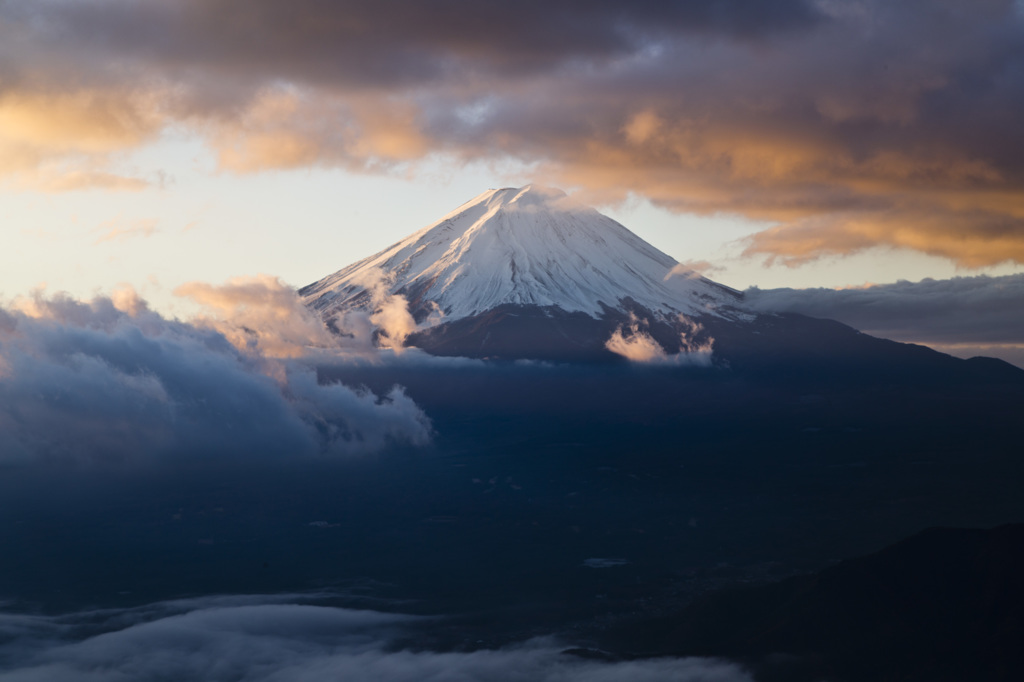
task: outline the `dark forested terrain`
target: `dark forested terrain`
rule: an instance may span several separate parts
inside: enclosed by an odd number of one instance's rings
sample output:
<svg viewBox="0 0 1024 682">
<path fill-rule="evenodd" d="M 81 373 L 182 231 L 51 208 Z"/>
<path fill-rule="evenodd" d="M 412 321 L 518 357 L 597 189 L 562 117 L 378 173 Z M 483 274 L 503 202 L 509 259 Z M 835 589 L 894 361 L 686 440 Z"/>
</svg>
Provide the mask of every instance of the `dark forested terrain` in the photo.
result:
<svg viewBox="0 0 1024 682">
<path fill-rule="evenodd" d="M 771 603 L 784 590 L 821 590 L 825 577 L 798 577 L 736 609 L 752 609 L 746 628 L 732 633 L 726 618 L 707 640 L 693 639 L 694 612 L 683 609 L 722 588 L 772 583 L 866 554 L 933 526 L 990 526 L 1024 520 L 1021 408 L 1024 404 L 1022 373 L 1008 366 L 953 360 L 901 345 L 896 352 L 951 366 L 957 371 L 917 382 L 906 363 L 825 373 L 773 360 L 773 368 L 640 368 L 623 364 L 561 366 L 515 363 L 409 363 L 403 367 L 322 367 L 321 378 L 383 390 L 400 383 L 432 419 L 436 436 L 428 448 L 403 447 L 347 459 L 292 459 L 285 453 L 254 451 L 244 458 L 189 457 L 148 465 L 8 466 L 0 480 L 0 595 L 18 610 L 53 612 L 99 605 L 129 605 L 188 595 L 330 590 L 343 604 L 448 616 L 423 634 L 419 645 L 458 649 L 485 647 L 553 632 L 580 646 L 610 647 L 617 656 L 650 653 L 715 653 L 760 655 L 818 630 L 811 615 L 777 640 L 758 638 L 773 627 Z M 843 606 L 813 592 L 804 611 L 822 619 Z M 881 611 L 849 620 L 851 628 L 886 615 Z M 633 627 L 646 643 L 622 634 Z M 838 566 L 819 576 L 845 575 Z"/>
</svg>

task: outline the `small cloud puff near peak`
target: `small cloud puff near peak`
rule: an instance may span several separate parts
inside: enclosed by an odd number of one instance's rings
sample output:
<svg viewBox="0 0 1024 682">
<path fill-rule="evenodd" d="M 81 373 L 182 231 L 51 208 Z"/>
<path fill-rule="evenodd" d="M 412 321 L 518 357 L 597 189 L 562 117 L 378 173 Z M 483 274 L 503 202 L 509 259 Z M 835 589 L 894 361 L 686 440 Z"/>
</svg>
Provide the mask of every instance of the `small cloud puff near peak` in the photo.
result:
<svg viewBox="0 0 1024 682">
<path fill-rule="evenodd" d="M 45 296 L 40 292 L 0 307 L 0 461 L 139 461 L 189 453 L 193 456 L 299 456 L 372 452 L 398 441 L 422 446 L 432 438 L 428 417 L 398 386 L 383 396 L 337 384 L 320 384 L 312 363 L 297 351 L 306 342 L 327 342 L 329 337 L 293 308 L 283 290 L 271 281 L 232 282 L 221 290 L 194 286 L 185 290 L 223 313 L 190 323 L 166 319 L 155 312 L 131 289 L 83 302 L 65 295 Z M 338 351 L 337 359 L 359 356 Z"/>
<path fill-rule="evenodd" d="M 677 264 L 671 268 L 664 278 L 665 282 L 675 276 L 679 276 L 689 279 L 697 279 L 715 272 L 723 271 L 726 268 L 713 264 L 706 260 L 689 260 Z"/>
</svg>

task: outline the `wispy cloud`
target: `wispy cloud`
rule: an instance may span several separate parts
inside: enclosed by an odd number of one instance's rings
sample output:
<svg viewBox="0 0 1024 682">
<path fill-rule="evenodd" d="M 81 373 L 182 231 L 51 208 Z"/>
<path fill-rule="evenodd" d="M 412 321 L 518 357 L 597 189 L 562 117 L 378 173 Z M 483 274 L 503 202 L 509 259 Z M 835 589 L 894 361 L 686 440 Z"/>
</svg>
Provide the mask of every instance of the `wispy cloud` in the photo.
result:
<svg viewBox="0 0 1024 682">
<path fill-rule="evenodd" d="M 719 266 L 705 260 L 687 260 L 676 265 L 667 273 L 664 279 L 667 280 L 673 277 L 696 278 L 722 271 L 726 268 Z"/>
<path fill-rule="evenodd" d="M 95 244 L 110 242 L 123 242 L 142 237 L 149 237 L 157 233 L 159 221 L 155 219 L 138 219 L 129 221 L 119 218 L 102 223 L 97 230 L 99 234 L 95 240 Z"/>
</svg>

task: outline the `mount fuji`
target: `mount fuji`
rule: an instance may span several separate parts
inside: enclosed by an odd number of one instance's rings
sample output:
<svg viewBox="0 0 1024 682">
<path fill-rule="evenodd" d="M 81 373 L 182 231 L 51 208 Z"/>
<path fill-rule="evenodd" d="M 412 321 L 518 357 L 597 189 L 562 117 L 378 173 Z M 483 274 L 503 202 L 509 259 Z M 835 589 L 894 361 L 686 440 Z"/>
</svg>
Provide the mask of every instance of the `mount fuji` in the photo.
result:
<svg viewBox="0 0 1024 682">
<path fill-rule="evenodd" d="M 559 190 L 530 185 L 520 188 L 489 189 L 432 224 L 376 254 L 352 264 L 298 291 L 304 302 L 334 328 L 344 327 L 344 318 L 352 313 L 400 319 L 395 331 L 379 325 L 394 341 L 438 355 L 508 360 L 527 359 L 567 362 L 611 362 L 623 360 L 716 366 L 757 371 L 832 370 L 898 373 L 927 371 L 939 365 L 959 373 L 1006 371 L 1010 366 L 991 359 L 958 360 L 924 347 L 872 338 L 836 321 L 756 311 L 746 306 L 740 292 L 700 276 L 607 216 L 576 202 Z"/>
<path fill-rule="evenodd" d="M 405 294 L 414 313 L 436 304 L 448 322 L 478 315 L 503 305 L 534 306 L 599 317 L 614 309 L 624 312 L 639 304 L 665 318 L 677 315 L 733 315 L 740 298 L 739 293 L 699 276 L 611 219 L 590 208 L 574 204 L 562 191 L 531 186 L 490 190 L 382 252 L 351 265 L 302 290 L 306 303 L 327 316 L 352 307 L 366 307 L 370 300 L 365 288 L 371 272 L 380 270 L 388 274 L 391 292 Z"/>
</svg>

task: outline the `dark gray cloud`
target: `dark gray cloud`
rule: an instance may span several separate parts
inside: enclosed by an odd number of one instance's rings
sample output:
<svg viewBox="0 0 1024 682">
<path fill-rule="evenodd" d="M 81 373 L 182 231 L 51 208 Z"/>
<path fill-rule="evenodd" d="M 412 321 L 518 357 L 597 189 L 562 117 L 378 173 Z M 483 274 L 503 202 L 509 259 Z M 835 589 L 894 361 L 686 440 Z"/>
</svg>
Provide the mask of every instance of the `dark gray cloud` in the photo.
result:
<svg viewBox="0 0 1024 682">
<path fill-rule="evenodd" d="M 430 421 L 399 387 L 382 397 L 338 384 L 319 385 L 314 369 L 298 359 L 269 359 L 256 350 L 241 351 L 214 329 L 164 319 L 134 299 L 130 313 L 117 308 L 110 298 L 100 297 L 87 304 L 61 296 L 40 298 L 0 313 L 0 461 L 69 460 L 145 460 L 171 456 L 299 457 L 320 454 L 374 452 L 395 441 L 423 444 L 430 440 Z"/>
<path fill-rule="evenodd" d="M 736 665 L 708 659 L 662 659 L 612 663 L 588 661 L 562 655 L 556 641 L 535 640 L 504 649 L 451 654 L 395 648 L 396 635 L 421 620 L 411 616 L 329 607 L 308 598 L 299 603 L 277 597 L 210 598 L 150 605 L 135 609 L 82 612 L 53 617 L 0 614 L 0 632 L 5 636 L 0 648 L 0 680 L 10 682 L 47 679 L 68 682 L 128 680 L 139 682 L 173 679 L 215 682 L 242 679 L 253 682 L 296 682 L 333 679 L 385 682 L 421 682 L 425 680 L 520 682 L 748 682 L 752 679 Z"/>
<path fill-rule="evenodd" d="M 919 282 L 900 281 L 896 283 L 847 289 L 747 289 L 744 299 L 755 308 L 765 311 L 786 311 L 839 320 L 869 334 L 901 341 L 921 343 L 959 355 L 993 355 L 1021 365 L 1024 356 L 1024 274 L 999 277 L 961 277 L 945 280 L 926 279 Z"/>
<path fill-rule="evenodd" d="M 453 76 L 452 67 L 515 73 L 551 68 L 568 60 L 617 57 L 635 51 L 650 42 L 682 33 L 702 32 L 752 37 L 813 24 L 823 16 L 804 0 L 784 0 L 768 3 L 751 0 L 642 0 L 626 3 L 616 0 L 525 0 L 513 6 L 496 2 L 385 0 L 371 3 L 354 0 L 297 0 L 283 4 L 274 0 L 184 0 L 166 3 L 91 0 L 74 2 L 10 3 L 8 11 L 23 22 L 29 19 L 38 32 L 56 44 L 73 45 L 99 53 L 143 57 L 174 68 L 221 69 L 239 74 L 252 73 L 258 77 L 380 86 Z"/>
</svg>

